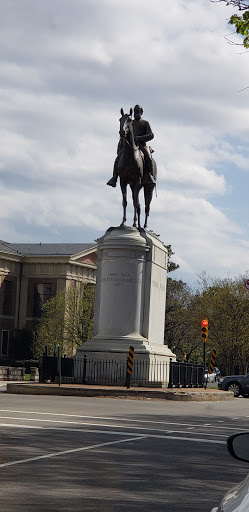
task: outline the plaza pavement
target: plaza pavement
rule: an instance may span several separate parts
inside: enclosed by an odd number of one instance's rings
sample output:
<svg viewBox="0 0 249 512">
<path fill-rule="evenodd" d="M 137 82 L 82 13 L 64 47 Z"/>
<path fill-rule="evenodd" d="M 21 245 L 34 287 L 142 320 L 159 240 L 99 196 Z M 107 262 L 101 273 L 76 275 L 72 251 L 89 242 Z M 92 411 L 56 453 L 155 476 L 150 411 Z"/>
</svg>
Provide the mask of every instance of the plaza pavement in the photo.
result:
<svg viewBox="0 0 249 512">
<path fill-rule="evenodd" d="M 165 388 L 143 387 L 131 387 L 127 389 L 125 386 L 110 386 L 64 383 L 60 385 L 56 383 L 22 382 L 2 382 L 0 384 L 0 390 L 13 394 L 48 395 L 94 397 L 111 397 L 115 398 L 144 399 L 186 401 L 218 401 L 233 400 L 234 396 L 232 392 L 219 390 L 212 388 Z"/>
</svg>

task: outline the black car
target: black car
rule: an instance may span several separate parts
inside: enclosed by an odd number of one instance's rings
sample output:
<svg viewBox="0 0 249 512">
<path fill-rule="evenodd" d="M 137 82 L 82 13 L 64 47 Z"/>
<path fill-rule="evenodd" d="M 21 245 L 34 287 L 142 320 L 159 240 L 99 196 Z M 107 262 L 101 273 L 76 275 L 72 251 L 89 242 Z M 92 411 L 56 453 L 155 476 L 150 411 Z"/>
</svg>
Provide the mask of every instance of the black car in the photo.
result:
<svg viewBox="0 0 249 512">
<path fill-rule="evenodd" d="M 223 378 L 221 378 L 218 384 L 218 387 L 220 390 L 233 391 L 235 397 L 238 397 L 239 395 L 246 396 L 244 395 L 249 395 L 249 374 L 245 375 L 239 375 L 227 376 Z"/>
</svg>

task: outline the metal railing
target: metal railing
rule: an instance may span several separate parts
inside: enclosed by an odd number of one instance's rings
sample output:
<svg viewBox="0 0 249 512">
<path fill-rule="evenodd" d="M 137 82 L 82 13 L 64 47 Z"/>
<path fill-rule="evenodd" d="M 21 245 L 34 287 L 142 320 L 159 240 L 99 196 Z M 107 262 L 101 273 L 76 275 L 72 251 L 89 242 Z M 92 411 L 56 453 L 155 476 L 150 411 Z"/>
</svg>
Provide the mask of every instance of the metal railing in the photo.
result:
<svg viewBox="0 0 249 512">
<path fill-rule="evenodd" d="M 159 361 L 134 360 L 132 369 L 131 382 L 131 386 L 152 386 L 157 387 L 169 385 L 167 387 L 203 387 L 203 379 L 204 377 L 203 366 L 185 362 Z M 126 382 L 127 370 L 127 360 L 120 361 L 109 359 L 94 359 L 85 355 L 80 358 L 61 358 L 61 382 L 73 382 L 92 385 L 96 384 L 124 386 Z M 59 372 L 58 357 L 50 357 L 44 354 L 40 375 L 42 381 L 49 381 L 53 382 L 58 381 Z"/>
<path fill-rule="evenodd" d="M 184 362 L 176 362 L 170 361 L 170 370 L 169 383 L 168 388 L 177 387 L 203 387 L 204 379 L 204 370 L 203 365 Z"/>
<path fill-rule="evenodd" d="M 110 359 L 96 360 L 85 355 L 81 358 L 61 358 L 61 382 L 74 382 L 88 384 L 125 385 L 127 372 L 127 360 L 119 361 Z M 165 361 L 144 361 L 140 360 L 133 362 L 131 381 L 132 386 L 158 386 L 167 385 L 169 378 L 169 362 Z M 54 382 L 58 380 L 59 372 L 58 357 L 51 357 L 44 354 L 42 364 L 40 381 L 49 381 Z"/>
<path fill-rule="evenodd" d="M 97 360 L 89 358 L 86 355 L 82 358 L 74 358 L 74 373 L 76 381 L 87 384 L 125 385 L 127 368 L 127 361 L 105 360 Z M 133 386 L 143 386 L 147 385 L 154 386 L 160 386 L 167 383 L 169 378 L 169 363 L 166 361 L 162 362 L 158 361 L 134 361 L 131 378 L 131 382 Z"/>
</svg>

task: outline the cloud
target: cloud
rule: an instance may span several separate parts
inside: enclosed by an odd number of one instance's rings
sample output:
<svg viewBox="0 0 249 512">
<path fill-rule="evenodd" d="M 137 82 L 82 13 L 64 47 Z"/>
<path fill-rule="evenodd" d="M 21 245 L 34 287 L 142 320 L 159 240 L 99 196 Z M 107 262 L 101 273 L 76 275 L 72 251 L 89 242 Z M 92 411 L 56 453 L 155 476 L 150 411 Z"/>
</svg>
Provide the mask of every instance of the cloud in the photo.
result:
<svg viewBox="0 0 249 512">
<path fill-rule="evenodd" d="M 237 55 L 237 50 L 226 43 L 224 36 L 228 31 L 226 21 L 232 10 L 205 0 L 153 0 L 126 0 L 69 0 L 45 0 L 39 3 L 28 0 L 7 0 L 0 5 L 0 216 L 1 238 L 11 241 L 91 241 L 102 235 L 109 226 L 120 224 L 122 217 L 122 200 L 120 190 L 107 187 L 106 182 L 111 177 L 118 139 L 120 107 L 127 111 L 138 102 L 144 106 L 144 118 L 151 122 L 155 137 L 151 143 L 158 166 L 158 198 L 153 198 L 149 224 L 175 252 L 174 259 L 181 263 L 180 275 L 191 281 L 196 274 L 205 268 L 218 274 L 234 267 L 234 260 L 241 269 L 247 263 L 248 226 L 235 192 L 239 189 L 238 177 L 247 173 L 249 162 L 247 138 L 249 109 L 245 94 L 236 92 L 249 83 L 249 71 L 245 63 L 246 55 Z M 128 219 L 130 224 L 133 216 L 131 196 L 129 191 Z"/>
</svg>

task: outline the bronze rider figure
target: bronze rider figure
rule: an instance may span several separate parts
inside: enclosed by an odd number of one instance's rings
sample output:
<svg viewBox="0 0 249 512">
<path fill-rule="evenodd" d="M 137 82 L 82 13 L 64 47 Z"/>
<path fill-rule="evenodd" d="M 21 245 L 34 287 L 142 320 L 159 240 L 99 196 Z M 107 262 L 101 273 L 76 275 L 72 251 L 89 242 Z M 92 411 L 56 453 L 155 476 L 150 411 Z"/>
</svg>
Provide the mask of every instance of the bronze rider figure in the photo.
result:
<svg viewBox="0 0 249 512">
<path fill-rule="evenodd" d="M 149 179 L 149 183 L 155 186 L 156 182 L 153 176 L 153 168 L 150 148 L 146 146 L 146 142 L 151 141 L 154 137 L 151 127 L 148 121 L 142 119 L 143 109 L 140 105 L 135 105 L 134 110 L 134 118 L 132 122 L 133 130 L 134 134 L 135 142 L 138 145 L 144 156 L 144 169 L 147 174 L 148 172 Z M 118 144 L 117 152 L 117 156 L 114 164 L 113 177 L 106 184 L 116 188 L 118 176 L 118 165 L 120 157 L 122 153 L 123 147 L 123 140 L 121 137 Z"/>
</svg>

